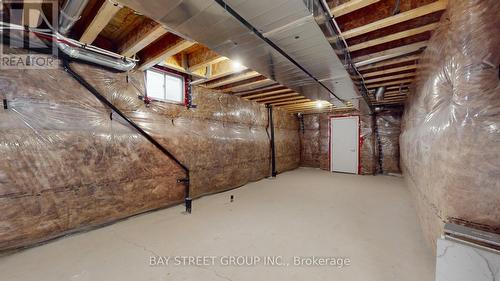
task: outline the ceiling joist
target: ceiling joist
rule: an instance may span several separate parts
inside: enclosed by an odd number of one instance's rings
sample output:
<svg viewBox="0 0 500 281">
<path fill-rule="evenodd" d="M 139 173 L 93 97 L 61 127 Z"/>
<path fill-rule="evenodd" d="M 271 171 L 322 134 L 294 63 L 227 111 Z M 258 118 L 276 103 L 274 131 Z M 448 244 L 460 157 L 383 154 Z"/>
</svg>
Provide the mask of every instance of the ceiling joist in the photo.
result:
<svg viewBox="0 0 500 281">
<path fill-rule="evenodd" d="M 417 65 L 410 65 L 408 66 L 407 66 L 392 68 L 379 71 L 372 72 L 364 74 L 363 75 L 363 76 L 365 79 L 371 77 L 388 74 L 404 71 L 413 70 L 417 69 Z"/>
<path fill-rule="evenodd" d="M 370 32 L 403 22 L 417 18 L 423 16 L 446 9 L 447 4 L 447 0 L 440 0 L 424 6 L 401 13 L 375 22 L 342 32 L 342 36 L 346 39 L 352 38 Z"/>
<path fill-rule="evenodd" d="M 410 55 L 408 56 L 401 57 L 399 58 L 391 59 L 366 65 L 364 66 L 358 67 L 358 70 L 364 72 L 372 70 L 376 68 L 388 66 L 400 63 L 404 63 L 408 62 L 413 61 L 416 63 L 419 59 L 419 55 Z"/>
<path fill-rule="evenodd" d="M 351 0 L 343 4 L 331 8 L 331 12 L 334 16 L 335 17 L 339 17 L 343 15 L 347 14 L 365 7 L 372 4 L 379 2 L 381 0 Z"/>
<path fill-rule="evenodd" d="M 353 61 L 356 67 L 358 67 L 378 62 L 386 60 L 405 55 L 411 53 L 415 52 L 427 46 L 427 41 L 424 41 L 415 43 L 398 47 L 382 51 L 366 55 L 354 58 Z"/>
<path fill-rule="evenodd" d="M 428 25 L 427 25 L 407 30 L 371 40 L 351 46 L 347 49 L 352 52 L 371 47 L 382 44 L 401 39 L 412 36 L 429 31 L 435 30 L 439 23 L 433 23 Z"/>
<path fill-rule="evenodd" d="M 87 27 L 81 37 L 79 41 L 86 44 L 92 44 L 99 34 L 106 26 L 113 17 L 121 8 L 119 5 L 106 0 L 99 9 L 97 13 L 93 19 Z"/>
<path fill-rule="evenodd" d="M 132 56 L 140 51 L 168 32 L 163 26 L 154 22 L 147 22 L 147 23 L 138 27 L 135 31 L 130 33 L 129 37 L 125 39 L 123 44 L 119 48 L 119 53 L 123 55 L 128 57 Z"/>
</svg>

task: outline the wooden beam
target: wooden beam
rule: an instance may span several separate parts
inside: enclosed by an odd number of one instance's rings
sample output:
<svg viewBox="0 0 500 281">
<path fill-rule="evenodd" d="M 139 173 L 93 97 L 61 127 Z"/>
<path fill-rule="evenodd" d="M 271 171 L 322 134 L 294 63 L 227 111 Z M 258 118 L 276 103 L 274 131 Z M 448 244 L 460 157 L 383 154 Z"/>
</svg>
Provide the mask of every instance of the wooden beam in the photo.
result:
<svg viewBox="0 0 500 281">
<path fill-rule="evenodd" d="M 391 76 L 387 76 L 373 79 L 369 80 L 365 80 L 365 84 L 368 85 L 372 84 L 373 83 L 396 79 L 414 77 L 415 75 L 415 73 L 403 73 L 405 74 L 400 74 Z"/>
<path fill-rule="evenodd" d="M 106 26 L 109 22 L 114 16 L 121 8 L 118 4 L 113 3 L 109 0 L 105 0 L 95 16 L 80 38 L 80 42 L 87 44 L 92 44 L 99 34 Z"/>
<path fill-rule="evenodd" d="M 254 89 L 237 92 L 232 93 L 233 95 L 238 96 L 246 96 L 256 94 L 265 93 L 271 91 L 282 90 L 289 89 L 277 83 L 275 83 L 273 84 L 268 86 L 264 86 Z"/>
<path fill-rule="evenodd" d="M 362 8 L 380 1 L 381 0 L 350 0 L 350 1 L 332 8 L 331 12 L 335 17 L 339 17 L 343 15 L 347 14 Z"/>
<path fill-rule="evenodd" d="M 124 43 L 119 47 L 118 52 L 124 56 L 132 56 L 137 53 L 156 40 L 167 33 L 167 30 L 161 25 L 152 21 L 148 21 L 136 29 L 132 31 L 128 37 L 123 41 Z"/>
<path fill-rule="evenodd" d="M 257 88 L 262 86 L 263 85 L 271 85 L 276 83 L 276 82 L 270 79 L 264 78 L 266 79 L 258 79 L 254 81 L 239 85 L 231 86 L 230 86 L 227 88 L 223 89 L 223 92 L 228 92 L 244 90 L 248 90 L 248 88 Z"/>
<path fill-rule="evenodd" d="M 413 19 L 419 17 L 427 15 L 438 11 L 445 10 L 447 6 L 447 0 L 439 0 L 433 3 L 414 9 L 392 16 L 383 19 L 375 22 L 342 32 L 342 36 L 346 39 L 351 38 L 377 30 L 393 25 Z"/>
<path fill-rule="evenodd" d="M 415 43 L 398 47 L 382 51 L 366 55 L 354 58 L 353 61 L 356 67 L 358 67 L 373 63 L 390 59 L 410 53 L 415 52 L 427 46 L 427 41 L 424 41 Z"/>
<path fill-rule="evenodd" d="M 145 70 L 163 61 L 167 58 L 179 53 L 196 43 L 194 42 L 188 41 L 175 35 L 171 33 L 167 33 L 159 39 L 152 44 L 145 48 L 140 53 L 142 57 L 141 64 L 139 67 L 140 70 Z"/>
<path fill-rule="evenodd" d="M 256 94 L 248 95 L 243 96 L 243 98 L 248 99 L 252 99 L 261 97 L 271 95 L 288 92 L 291 91 L 290 89 L 286 88 L 287 89 L 282 89 L 269 91 Z"/>
<path fill-rule="evenodd" d="M 417 68 L 417 65 L 408 65 L 410 66 L 406 66 L 400 67 L 387 69 L 379 71 L 371 72 L 364 74 L 361 75 L 365 78 L 372 77 L 380 75 L 388 74 L 392 73 L 401 72 L 399 71 L 413 70 Z"/>
<path fill-rule="evenodd" d="M 228 59 L 219 55 L 206 47 L 202 46 L 202 47 L 193 52 L 188 55 L 188 69 L 191 71 L 205 67 L 209 65 L 224 61 Z"/>
<path fill-rule="evenodd" d="M 434 30 L 438 27 L 439 23 L 434 23 L 427 25 L 407 30 L 371 40 L 358 44 L 348 47 L 349 51 L 353 52 L 359 50 L 378 45 L 401 39 L 412 36 L 429 31 Z"/>
<path fill-rule="evenodd" d="M 211 83 L 207 83 L 205 87 L 211 88 L 215 88 L 234 83 L 239 82 L 244 80 L 261 76 L 258 72 L 252 71 L 245 71 L 245 72 L 217 81 L 215 81 Z"/>
<path fill-rule="evenodd" d="M 21 22 L 22 22 L 21 25 L 28 26 L 34 28 L 38 28 L 41 23 L 42 23 L 43 19 L 41 16 L 42 12 L 42 5 L 44 1 L 45 0 L 31 0 L 29 2 L 27 1 L 26 0 L 23 4 L 23 10 Z M 0 4 L 0 12 L 3 7 L 4 6 Z M 10 22 L 12 23 L 16 23 L 15 20 Z"/>
<path fill-rule="evenodd" d="M 296 97 L 300 94 L 293 92 L 289 93 L 279 95 L 275 95 L 262 98 L 253 100 L 253 101 L 260 102 L 273 101 L 278 99 L 282 99 L 280 100 L 283 101 L 282 98 L 288 98 L 293 97 L 298 98 Z M 299 97 L 302 98 L 303 98 L 303 96 Z"/>
<path fill-rule="evenodd" d="M 413 81 L 413 79 L 405 79 L 401 80 L 387 82 L 384 82 L 375 84 L 367 85 L 367 88 L 370 89 L 377 88 L 381 86 L 385 86 L 398 85 L 409 83 L 412 83 Z"/>
<path fill-rule="evenodd" d="M 298 97 L 285 98 L 277 100 L 273 100 L 265 102 L 266 104 L 270 104 L 274 105 L 280 103 L 290 101 L 300 100 L 304 99 L 304 96 L 296 96 Z"/>
<path fill-rule="evenodd" d="M 304 107 L 310 106 L 317 107 L 318 103 L 318 101 L 310 101 L 308 102 L 303 103 L 296 105 L 289 105 L 283 106 L 286 108 Z M 321 101 L 322 106 L 328 106 L 332 105 L 331 103 L 323 101 L 322 103 Z"/>
<path fill-rule="evenodd" d="M 307 98 L 305 98 L 301 100 L 298 100 L 282 102 L 274 104 L 274 106 L 282 106 L 292 104 L 297 104 L 307 102 L 311 100 Z"/>
<path fill-rule="evenodd" d="M 377 68 L 395 64 L 412 61 L 416 61 L 419 60 L 419 55 L 411 55 L 398 58 L 383 61 L 366 65 L 364 66 L 358 67 L 358 70 L 363 72 Z"/>
</svg>

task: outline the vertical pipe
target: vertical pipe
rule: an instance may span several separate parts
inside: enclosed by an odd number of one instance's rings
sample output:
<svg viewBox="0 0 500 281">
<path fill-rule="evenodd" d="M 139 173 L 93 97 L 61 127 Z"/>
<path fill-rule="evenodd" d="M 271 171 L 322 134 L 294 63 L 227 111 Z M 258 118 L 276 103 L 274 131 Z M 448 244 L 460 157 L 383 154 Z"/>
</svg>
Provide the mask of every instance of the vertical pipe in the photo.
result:
<svg viewBox="0 0 500 281">
<path fill-rule="evenodd" d="M 269 125 L 271 137 L 270 143 L 271 141 L 271 176 L 275 178 L 277 174 L 276 170 L 275 155 L 275 143 L 274 132 L 273 113 L 273 109 L 272 105 L 267 105 L 269 118 Z"/>
</svg>

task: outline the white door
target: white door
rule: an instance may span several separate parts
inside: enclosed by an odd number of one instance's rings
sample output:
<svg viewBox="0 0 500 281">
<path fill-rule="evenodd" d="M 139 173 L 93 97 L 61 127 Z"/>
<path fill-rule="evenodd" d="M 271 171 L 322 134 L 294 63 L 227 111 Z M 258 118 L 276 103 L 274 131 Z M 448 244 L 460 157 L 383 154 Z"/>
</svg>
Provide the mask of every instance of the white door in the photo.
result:
<svg viewBox="0 0 500 281">
<path fill-rule="evenodd" d="M 331 133 L 330 135 L 331 145 L 330 149 L 331 153 L 330 157 L 331 161 L 331 171 L 358 174 L 358 163 L 359 155 L 358 157 L 359 137 L 359 116 L 351 116 L 349 117 L 340 117 L 331 119 Z"/>
</svg>

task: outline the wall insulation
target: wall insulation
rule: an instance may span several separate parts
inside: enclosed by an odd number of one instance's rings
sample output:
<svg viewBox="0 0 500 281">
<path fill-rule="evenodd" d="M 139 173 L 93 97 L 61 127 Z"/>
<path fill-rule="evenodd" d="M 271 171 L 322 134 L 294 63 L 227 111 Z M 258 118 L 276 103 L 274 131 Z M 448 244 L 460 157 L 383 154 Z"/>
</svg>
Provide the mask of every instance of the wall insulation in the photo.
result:
<svg viewBox="0 0 500 281">
<path fill-rule="evenodd" d="M 500 232 L 500 87 L 499 83 L 500 45 L 500 0 L 455 0 L 449 2 L 449 6 L 419 63 L 422 68 L 418 70 L 416 87 L 410 95 L 403 119 L 401 142 L 402 169 L 414 196 L 426 238 L 434 249 L 436 239 L 442 232 L 444 222 L 452 221 Z"/>
<path fill-rule="evenodd" d="M 401 131 L 401 113 L 386 112 L 375 115 L 376 131 L 378 135 L 376 139 L 377 150 L 379 164 L 378 171 L 379 173 L 388 174 L 401 174 L 400 163 L 399 138 Z"/>
<path fill-rule="evenodd" d="M 325 113 L 319 114 L 309 114 L 303 115 L 303 129 L 300 133 L 301 149 L 301 166 L 318 167 L 325 170 L 330 170 L 329 155 L 329 135 L 330 117 L 350 115 L 358 115 L 360 114 L 353 111 L 349 111 L 339 115 Z M 373 123 L 371 115 L 360 115 L 361 143 L 360 155 L 361 165 L 361 174 L 375 174 L 377 167 L 377 162 L 374 147 Z"/>
<path fill-rule="evenodd" d="M 124 120 L 107 108 L 60 67 L 52 70 L 5 70 L 0 73 L 1 98 L 8 100 L 8 109 L 0 109 L 0 152 L 2 156 L 0 163 L 0 251 L 30 245 L 72 232 L 93 227 L 135 214 L 183 202 L 185 187 L 176 180 L 187 176 L 179 166 L 150 143 Z M 154 102 L 148 107 L 137 97 L 144 94 L 143 73 L 118 74 L 82 64 L 72 64 L 72 67 L 107 97 L 110 101 L 151 135 L 190 169 L 192 197 L 233 188 L 270 175 L 270 143 L 267 131 L 267 110 L 264 106 L 232 96 L 198 88 L 193 88 L 193 102 L 198 108 L 188 110 L 182 105 Z M 284 111 L 275 109 L 277 167 L 280 172 L 298 167 L 300 160 L 298 119 Z"/>
</svg>

